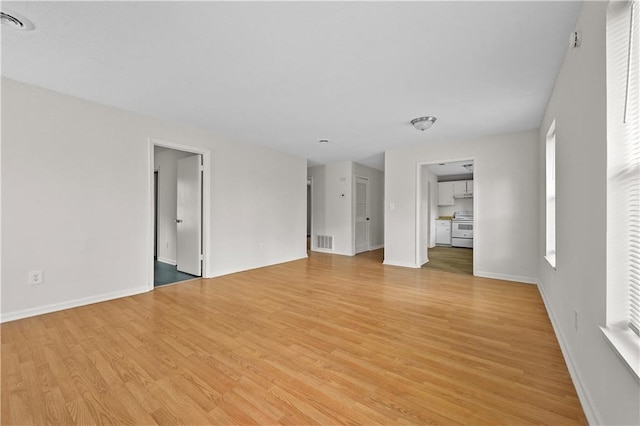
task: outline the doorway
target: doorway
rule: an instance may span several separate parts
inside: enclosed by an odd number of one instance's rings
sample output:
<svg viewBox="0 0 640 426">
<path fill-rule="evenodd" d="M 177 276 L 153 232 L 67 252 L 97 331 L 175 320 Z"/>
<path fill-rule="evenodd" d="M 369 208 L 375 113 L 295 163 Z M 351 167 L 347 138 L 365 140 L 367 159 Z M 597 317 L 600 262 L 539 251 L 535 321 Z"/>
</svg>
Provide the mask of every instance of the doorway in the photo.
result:
<svg viewBox="0 0 640 426">
<path fill-rule="evenodd" d="M 150 139 L 150 161 L 153 172 L 152 197 L 153 246 L 154 254 L 149 283 L 149 288 L 200 277 L 207 277 L 207 262 L 208 242 L 205 236 L 209 227 L 209 175 L 208 171 L 209 157 L 208 151 L 157 140 Z"/>
<path fill-rule="evenodd" d="M 476 194 L 474 190 L 475 163 L 473 159 L 453 160 L 418 164 L 417 174 L 416 209 L 416 267 L 423 267 L 473 275 L 473 267 L 476 251 L 473 236 L 478 221 L 475 216 Z"/>
<path fill-rule="evenodd" d="M 354 229 L 355 255 L 369 250 L 369 223 L 370 219 L 369 215 L 368 196 L 368 187 L 369 181 L 367 178 L 355 176 L 354 217 Z"/>
<path fill-rule="evenodd" d="M 158 172 L 156 169 L 154 172 L 154 261 L 158 260 L 157 259 L 158 253 Z"/>
<path fill-rule="evenodd" d="M 307 231 L 306 246 L 307 254 L 309 254 L 311 247 L 312 223 L 312 198 L 313 194 L 312 189 L 312 183 L 313 181 L 311 177 L 307 177 Z"/>
</svg>

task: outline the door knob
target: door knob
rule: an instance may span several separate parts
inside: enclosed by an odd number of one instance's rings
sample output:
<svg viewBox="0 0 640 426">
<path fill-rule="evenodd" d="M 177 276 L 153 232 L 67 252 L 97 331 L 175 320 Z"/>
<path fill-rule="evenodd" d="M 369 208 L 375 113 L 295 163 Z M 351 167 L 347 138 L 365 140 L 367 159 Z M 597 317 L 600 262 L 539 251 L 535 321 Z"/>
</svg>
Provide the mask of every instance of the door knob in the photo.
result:
<svg viewBox="0 0 640 426">
<path fill-rule="evenodd" d="M 178 219 L 176 219 L 176 223 L 182 223 L 183 221 L 184 220 Z"/>
</svg>

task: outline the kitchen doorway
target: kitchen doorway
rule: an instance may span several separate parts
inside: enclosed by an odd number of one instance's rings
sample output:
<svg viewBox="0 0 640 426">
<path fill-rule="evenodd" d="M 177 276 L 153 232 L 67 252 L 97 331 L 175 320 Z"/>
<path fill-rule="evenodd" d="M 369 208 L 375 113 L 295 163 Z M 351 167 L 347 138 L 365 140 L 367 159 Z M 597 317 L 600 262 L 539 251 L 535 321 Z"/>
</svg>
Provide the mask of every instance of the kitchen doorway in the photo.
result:
<svg viewBox="0 0 640 426">
<path fill-rule="evenodd" d="M 416 266 L 474 275 L 474 259 L 476 255 L 474 235 L 478 221 L 475 216 L 476 192 L 474 191 L 475 163 L 473 159 L 455 160 L 419 163 L 417 168 L 416 213 Z"/>
</svg>

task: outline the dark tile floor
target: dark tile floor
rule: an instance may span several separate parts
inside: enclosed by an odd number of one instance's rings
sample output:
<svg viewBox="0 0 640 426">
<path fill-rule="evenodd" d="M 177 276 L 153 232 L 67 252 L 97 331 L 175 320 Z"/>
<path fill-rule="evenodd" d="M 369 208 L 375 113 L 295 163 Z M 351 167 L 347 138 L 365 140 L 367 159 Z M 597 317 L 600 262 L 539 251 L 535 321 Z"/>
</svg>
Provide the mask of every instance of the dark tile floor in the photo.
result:
<svg viewBox="0 0 640 426">
<path fill-rule="evenodd" d="M 198 277 L 185 273 L 178 271 L 176 266 L 168 264 L 163 262 L 155 261 L 154 264 L 154 286 L 159 286 L 187 280 L 195 278 L 199 278 Z"/>
</svg>

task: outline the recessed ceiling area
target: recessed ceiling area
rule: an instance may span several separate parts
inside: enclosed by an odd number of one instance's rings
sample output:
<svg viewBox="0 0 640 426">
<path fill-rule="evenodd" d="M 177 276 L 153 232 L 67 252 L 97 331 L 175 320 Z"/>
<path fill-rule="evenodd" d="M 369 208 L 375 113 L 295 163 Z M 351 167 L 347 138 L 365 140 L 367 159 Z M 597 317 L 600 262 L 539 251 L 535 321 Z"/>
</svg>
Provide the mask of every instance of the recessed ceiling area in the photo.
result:
<svg viewBox="0 0 640 426">
<path fill-rule="evenodd" d="M 570 1 L 492 2 L 93 2 L 3 2 L 3 6 L 32 20 L 36 29 L 26 32 L 2 26 L 2 76 L 149 116 L 194 126 L 221 137 L 264 145 L 307 159 L 311 165 L 350 160 L 383 169 L 383 151 L 442 141 L 538 128 L 582 3 Z M 438 120 L 425 132 L 414 129 L 411 119 L 431 115 Z M 329 139 L 332 143 L 318 143 L 318 139 Z"/>
<path fill-rule="evenodd" d="M 454 176 L 473 175 L 473 169 L 474 163 L 471 159 L 466 161 L 461 161 L 442 163 L 434 164 L 430 164 L 427 166 L 428 170 L 438 177 Z"/>
</svg>

